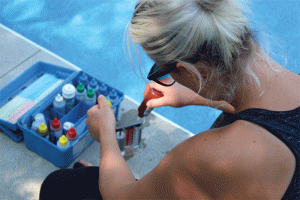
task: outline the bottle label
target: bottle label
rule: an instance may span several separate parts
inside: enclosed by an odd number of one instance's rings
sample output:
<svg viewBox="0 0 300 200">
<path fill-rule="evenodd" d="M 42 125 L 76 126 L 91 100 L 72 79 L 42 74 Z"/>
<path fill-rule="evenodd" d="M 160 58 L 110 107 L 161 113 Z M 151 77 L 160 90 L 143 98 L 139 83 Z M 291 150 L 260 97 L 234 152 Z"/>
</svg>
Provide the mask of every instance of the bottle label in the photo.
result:
<svg viewBox="0 0 300 200">
<path fill-rule="evenodd" d="M 153 109 L 154 108 L 150 108 L 148 106 L 144 113 L 144 116 L 148 116 Z"/>
<path fill-rule="evenodd" d="M 73 108 L 75 104 L 75 98 L 71 98 L 73 99 L 65 99 L 66 101 L 66 105 L 67 105 Z"/>
</svg>

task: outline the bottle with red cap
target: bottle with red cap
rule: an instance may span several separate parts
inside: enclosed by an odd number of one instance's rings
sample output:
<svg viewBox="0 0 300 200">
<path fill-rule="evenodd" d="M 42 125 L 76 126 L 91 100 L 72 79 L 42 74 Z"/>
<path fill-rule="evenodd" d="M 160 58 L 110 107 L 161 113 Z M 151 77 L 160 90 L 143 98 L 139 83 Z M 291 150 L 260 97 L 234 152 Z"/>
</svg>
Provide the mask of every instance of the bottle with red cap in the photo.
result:
<svg viewBox="0 0 300 200">
<path fill-rule="evenodd" d="M 51 133 L 50 134 L 51 139 L 49 138 L 51 142 L 53 142 L 55 145 L 57 141 L 63 134 L 63 129 L 62 125 L 58 119 L 56 118 L 55 117 L 53 121 L 52 119 L 52 122 L 50 126 Z"/>
<path fill-rule="evenodd" d="M 78 137 L 78 135 L 76 129 L 73 127 L 71 127 L 67 133 L 66 137 L 67 137 L 70 142 L 71 143 L 77 139 Z"/>
<path fill-rule="evenodd" d="M 147 102 L 152 99 L 155 99 L 160 98 L 164 96 L 162 92 L 159 91 L 154 89 L 155 88 L 153 88 L 149 90 L 145 98 L 141 104 L 138 109 L 138 116 L 139 118 L 143 118 L 144 116 L 148 116 L 153 109 L 154 108 L 150 108 L 146 106 Z"/>
</svg>

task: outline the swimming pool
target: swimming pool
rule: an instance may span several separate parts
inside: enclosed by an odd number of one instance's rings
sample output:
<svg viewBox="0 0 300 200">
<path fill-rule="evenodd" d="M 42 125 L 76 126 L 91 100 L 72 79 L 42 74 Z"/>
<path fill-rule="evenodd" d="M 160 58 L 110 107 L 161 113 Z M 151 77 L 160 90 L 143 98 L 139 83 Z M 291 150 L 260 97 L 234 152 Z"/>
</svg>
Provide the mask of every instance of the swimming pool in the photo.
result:
<svg viewBox="0 0 300 200">
<path fill-rule="evenodd" d="M 143 99 L 143 94 L 145 82 L 137 78 L 129 64 L 124 53 L 123 46 L 123 40 L 124 30 L 132 15 L 136 0 L 87 1 L 68 0 L 0 0 L 0 23 L 17 32 L 29 39 L 72 63 L 98 79 L 105 82 L 121 91 L 136 101 L 141 103 Z M 251 5 L 249 5 L 254 15 L 250 20 L 253 28 L 263 31 L 273 36 L 286 52 L 288 62 L 286 68 L 295 73 L 300 73 L 298 65 L 300 58 L 300 31 L 299 27 L 300 21 L 300 1 L 296 0 L 286 0 L 285 2 L 277 0 L 253 0 Z M 154 111 L 191 132 L 196 134 L 210 128 L 210 127 L 221 112 L 212 108 L 201 106 L 190 106 L 182 108 L 176 108 L 167 107 L 154 109 Z M 142 54 L 142 62 L 145 67 L 144 78 L 154 63 L 146 55 Z M 271 42 L 271 47 L 275 54 L 280 54 L 282 49 L 277 50 L 278 46 Z M 282 65 L 284 65 L 284 60 L 279 56 L 271 55 L 274 59 Z M 135 56 L 134 64 L 136 68 L 138 64 Z M 258 37 L 263 39 L 262 35 Z"/>
</svg>

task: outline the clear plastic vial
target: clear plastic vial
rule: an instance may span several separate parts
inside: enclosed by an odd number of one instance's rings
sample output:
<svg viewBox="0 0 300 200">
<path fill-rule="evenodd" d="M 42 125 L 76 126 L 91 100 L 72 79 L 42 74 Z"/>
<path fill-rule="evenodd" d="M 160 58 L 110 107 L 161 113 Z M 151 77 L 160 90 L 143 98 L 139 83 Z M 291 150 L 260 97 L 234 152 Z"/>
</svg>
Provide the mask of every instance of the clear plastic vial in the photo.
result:
<svg viewBox="0 0 300 200">
<path fill-rule="evenodd" d="M 36 120 L 34 121 L 39 121 L 44 123 L 45 125 L 46 123 L 46 121 L 44 115 L 41 113 L 37 113 L 39 114 L 36 114 L 34 118 Z"/>
<path fill-rule="evenodd" d="M 44 122 L 40 121 L 35 121 L 32 123 L 31 130 L 34 130 L 32 131 L 37 132 L 37 130 L 38 130 L 40 125 L 43 123 L 46 124 Z"/>
<path fill-rule="evenodd" d="M 63 114 L 67 113 L 66 112 L 66 103 L 63 97 L 59 94 L 55 97 L 55 99 L 53 103 L 53 108 L 57 111 Z"/>
<path fill-rule="evenodd" d="M 94 77 L 89 83 L 88 87 L 86 88 L 88 89 L 92 88 L 94 90 L 96 97 L 99 95 L 99 86 L 96 80 L 95 79 Z"/>
<path fill-rule="evenodd" d="M 87 92 L 85 103 L 88 105 L 93 106 L 96 104 L 96 96 L 93 89 L 91 87 Z"/>
<path fill-rule="evenodd" d="M 76 98 L 81 101 L 84 102 L 85 102 L 86 96 L 87 91 L 86 90 L 83 84 L 81 83 L 77 86 L 76 93 Z"/>
<path fill-rule="evenodd" d="M 104 96 L 108 96 L 108 90 L 107 86 L 103 83 L 99 86 L 99 94 L 102 94 Z"/>
</svg>

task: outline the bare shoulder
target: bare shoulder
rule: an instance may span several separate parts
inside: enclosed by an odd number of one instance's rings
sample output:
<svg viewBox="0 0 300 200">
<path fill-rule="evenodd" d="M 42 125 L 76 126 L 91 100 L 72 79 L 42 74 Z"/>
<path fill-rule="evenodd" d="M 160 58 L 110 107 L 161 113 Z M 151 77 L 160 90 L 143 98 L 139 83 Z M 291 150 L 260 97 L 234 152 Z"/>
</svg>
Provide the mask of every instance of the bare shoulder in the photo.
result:
<svg viewBox="0 0 300 200">
<path fill-rule="evenodd" d="M 281 199 L 288 185 L 292 175 L 286 175 L 287 172 L 291 170 L 285 162 L 282 155 L 273 156 L 278 152 L 272 152 L 272 149 L 268 148 L 265 141 L 259 137 L 255 137 L 259 134 L 245 123 L 245 125 L 234 122 L 232 125 L 221 128 L 205 131 L 186 140 L 179 144 L 167 154 L 155 168 L 139 180 L 117 190 L 113 199 L 195 199 L 208 200 L 231 199 L 254 199 Z"/>
<path fill-rule="evenodd" d="M 207 194 L 213 199 L 281 199 L 292 178 L 294 168 L 290 164 L 291 156 L 281 148 L 282 144 L 270 141 L 264 134 L 250 124 L 237 121 L 228 126 L 216 129 L 205 131 L 182 143 L 182 156 L 187 167 L 194 178 L 195 183 Z"/>
</svg>

